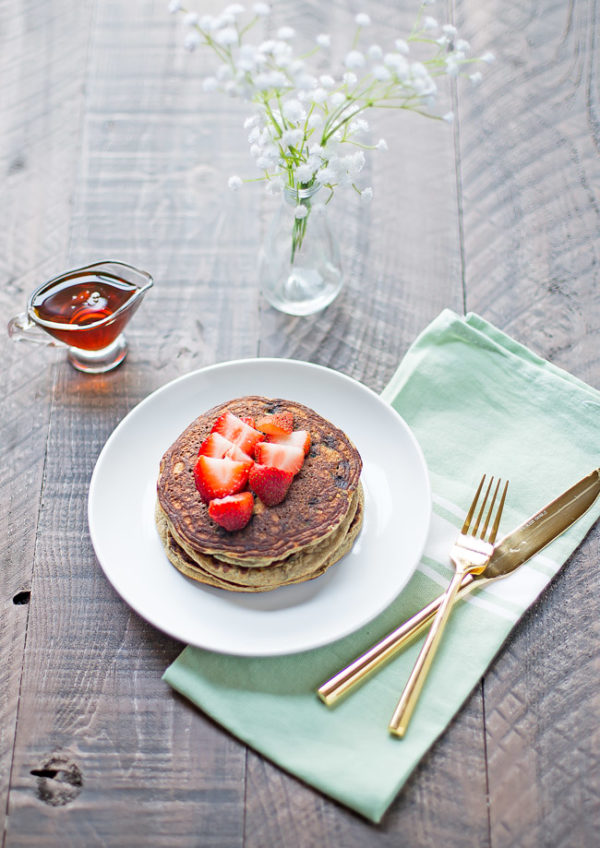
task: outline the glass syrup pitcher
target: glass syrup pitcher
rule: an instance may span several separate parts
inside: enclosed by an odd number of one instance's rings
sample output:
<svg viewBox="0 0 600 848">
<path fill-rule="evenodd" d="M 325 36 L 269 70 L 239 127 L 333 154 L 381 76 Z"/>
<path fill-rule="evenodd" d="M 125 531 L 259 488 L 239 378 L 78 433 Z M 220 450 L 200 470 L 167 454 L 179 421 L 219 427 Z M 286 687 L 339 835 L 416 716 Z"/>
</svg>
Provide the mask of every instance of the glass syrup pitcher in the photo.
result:
<svg viewBox="0 0 600 848">
<path fill-rule="evenodd" d="M 66 346 L 68 361 L 78 370 L 88 373 L 103 373 L 117 367 L 125 358 L 128 350 L 123 330 L 141 303 L 145 293 L 154 283 L 149 274 L 125 263 L 116 261 L 103 261 L 66 272 L 43 283 L 34 290 L 28 300 L 26 311 L 12 318 L 8 325 L 9 335 L 14 338 L 54 346 Z"/>
</svg>

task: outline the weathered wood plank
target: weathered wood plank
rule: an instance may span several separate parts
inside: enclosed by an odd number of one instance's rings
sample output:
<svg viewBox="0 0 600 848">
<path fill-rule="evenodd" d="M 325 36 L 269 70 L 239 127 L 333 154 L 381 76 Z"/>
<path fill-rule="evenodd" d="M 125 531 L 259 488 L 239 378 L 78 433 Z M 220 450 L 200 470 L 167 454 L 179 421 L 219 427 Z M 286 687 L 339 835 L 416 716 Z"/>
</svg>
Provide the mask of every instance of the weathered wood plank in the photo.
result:
<svg viewBox="0 0 600 848">
<path fill-rule="evenodd" d="M 600 384 L 597 335 L 600 318 L 597 279 L 600 195 L 599 126 L 597 116 L 599 10 L 594 3 L 546 3 L 536 11 L 514 3 L 479 4 L 465 1 L 459 9 L 472 32 L 485 31 L 498 58 L 484 86 L 463 103 L 460 126 L 467 306 L 485 315 L 535 351 L 599 388 Z M 598 534 L 596 530 L 517 629 L 484 681 L 492 844 L 496 846 L 595 845 L 600 828 L 597 719 L 600 701 L 596 685 L 599 665 L 597 623 L 599 616 L 597 562 Z M 540 461 L 553 461 L 545 455 L 540 445 Z"/>
<path fill-rule="evenodd" d="M 82 106 L 81 69 L 85 62 L 91 3 L 80 3 L 75 10 L 68 4 L 32 2 L 27 5 L 0 3 L 2 42 L 0 57 L 3 96 L 0 100 L 0 171 L 2 175 L 2 202 L 0 206 L 0 307 L 5 320 L 24 309 L 27 296 L 33 287 L 64 267 L 68 248 L 70 213 L 80 135 Z M 38 514 L 54 374 L 52 365 L 60 356 L 49 349 L 11 342 L 5 333 L 0 336 L 0 354 L 4 366 L 0 372 L 0 393 L 4 401 L 0 424 L 0 459 L 3 471 L 0 492 L 0 835 L 4 830 L 28 618 Z"/>
</svg>

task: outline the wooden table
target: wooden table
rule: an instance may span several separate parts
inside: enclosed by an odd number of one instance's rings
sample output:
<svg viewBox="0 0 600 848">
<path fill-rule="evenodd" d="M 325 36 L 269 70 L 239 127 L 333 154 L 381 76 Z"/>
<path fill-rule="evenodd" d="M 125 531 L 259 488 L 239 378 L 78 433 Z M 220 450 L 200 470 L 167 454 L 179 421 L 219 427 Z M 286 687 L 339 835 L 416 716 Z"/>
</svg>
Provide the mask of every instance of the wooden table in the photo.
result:
<svg viewBox="0 0 600 848">
<path fill-rule="evenodd" d="M 269 308 L 259 294 L 254 259 L 264 226 L 260 190 L 226 191 L 230 173 L 252 174 L 240 102 L 201 93 L 201 76 L 211 68 L 210 55 L 183 51 L 181 27 L 160 2 L 107 0 L 0 0 L 1 161 L 2 171 L 0 300 L 5 320 L 23 308 L 31 288 L 57 272 L 99 258 L 116 257 L 151 271 L 157 283 L 130 327 L 127 364 L 106 376 L 83 376 L 67 365 L 64 352 L 2 340 L 0 646 L 0 832 L 3 846 L 316 846 L 596 846 L 600 827 L 598 530 L 594 530 L 536 606 L 525 616 L 466 705 L 414 774 L 380 826 L 374 827 L 261 759 L 171 691 L 160 676 L 183 646 L 145 623 L 115 594 L 96 562 L 87 531 L 86 496 L 96 458 L 114 426 L 148 393 L 181 374 L 219 361 L 258 356 L 295 358 L 330 366 L 381 391 L 416 334 L 445 307 L 478 313 L 556 364 L 599 389 L 600 130 L 598 8 L 594 2 L 542 3 L 457 0 L 456 21 L 478 54 L 491 49 L 498 57 L 479 88 L 458 87 L 453 127 L 409 115 L 384 114 L 372 122 L 390 149 L 368 159 L 374 198 L 368 209 L 343 196 L 345 291 L 331 307 L 313 318 L 290 318 Z M 274 19 L 306 35 L 332 31 L 343 52 L 358 10 L 371 13 L 374 40 L 405 30 L 414 17 L 411 3 L 280 0 Z"/>
</svg>

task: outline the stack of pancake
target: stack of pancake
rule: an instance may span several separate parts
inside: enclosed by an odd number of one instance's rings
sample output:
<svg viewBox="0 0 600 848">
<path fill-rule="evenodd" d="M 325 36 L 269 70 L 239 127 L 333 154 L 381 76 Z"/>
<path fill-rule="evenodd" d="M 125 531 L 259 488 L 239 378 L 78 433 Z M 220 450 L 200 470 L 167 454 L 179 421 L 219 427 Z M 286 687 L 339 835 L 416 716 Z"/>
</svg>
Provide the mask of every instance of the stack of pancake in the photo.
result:
<svg viewBox="0 0 600 848">
<path fill-rule="evenodd" d="M 157 489 L 156 523 L 163 546 L 171 563 L 185 575 L 208 585 L 239 592 L 265 591 L 314 578 L 322 574 L 350 550 L 362 526 L 364 502 L 360 476 L 362 464 L 358 451 L 343 432 L 311 409 L 293 401 L 252 396 L 233 400 L 215 407 L 193 421 L 166 452 L 161 461 Z M 288 411 L 293 414 L 295 428 L 309 431 L 312 444 L 301 471 L 296 475 L 284 501 L 266 508 L 257 497 L 249 525 L 231 533 L 213 522 L 196 488 L 193 471 L 200 446 L 221 414 L 227 410 L 240 417 L 250 416 L 256 419 L 275 412 Z"/>
</svg>

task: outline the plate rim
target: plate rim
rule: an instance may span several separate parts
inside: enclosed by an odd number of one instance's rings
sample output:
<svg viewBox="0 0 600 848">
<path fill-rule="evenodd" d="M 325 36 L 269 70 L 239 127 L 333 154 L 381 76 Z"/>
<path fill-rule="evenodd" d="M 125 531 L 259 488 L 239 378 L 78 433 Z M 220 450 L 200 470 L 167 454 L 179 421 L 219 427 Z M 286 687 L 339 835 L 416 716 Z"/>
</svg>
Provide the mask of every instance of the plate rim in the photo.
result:
<svg viewBox="0 0 600 848">
<path fill-rule="evenodd" d="M 432 517 L 432 491 L 429 471 L 423 451 L 411 427 L 394 407 L 368 386 L 358 380 L 331 367 L 302 360 L 277 357 L 248 357 L 217 362 L 180 375 L 155 388 L 131 408 L 114 427 L 99 452 L 90 480 L 87 502 L 88 528 L 96 561 L 108 581 L 121 600 L 150 625 L 170 637 L 191 645 L 225 655 L 251 657 L 271 657 L 296 654 L 332 644 L 358 630 L 376 618 L 401 594 L 417 568 L 423 553 L 430 530 Z M 381 606 L 335 636 L 330 636 L 299 647 L 277 647 L 233 650 L 229 647 L 220 648 L 208 639 L 203 642 L 201 637 L 193 641 L 174 632 L 174 628 L 157 623 L 155 618 L 149 618 L 140 607 L 121 591 L 110 577 L 97 551 L 97 538 L 92 515 L 94 502 L 101 477 L 106 456 L 122 430 L 134 415 L 157 396 L 181 383 L 222 370 L 266 365 L 316 370 L 336 380 L 340 380 L 355 390 L 363 391 L 392 413 L 410 441 L 422 473 L 422 482 L 425 486 L 426 516 L 417 555 L 403 582 L 392 597 L 387 599 Z"/>
</svg>

